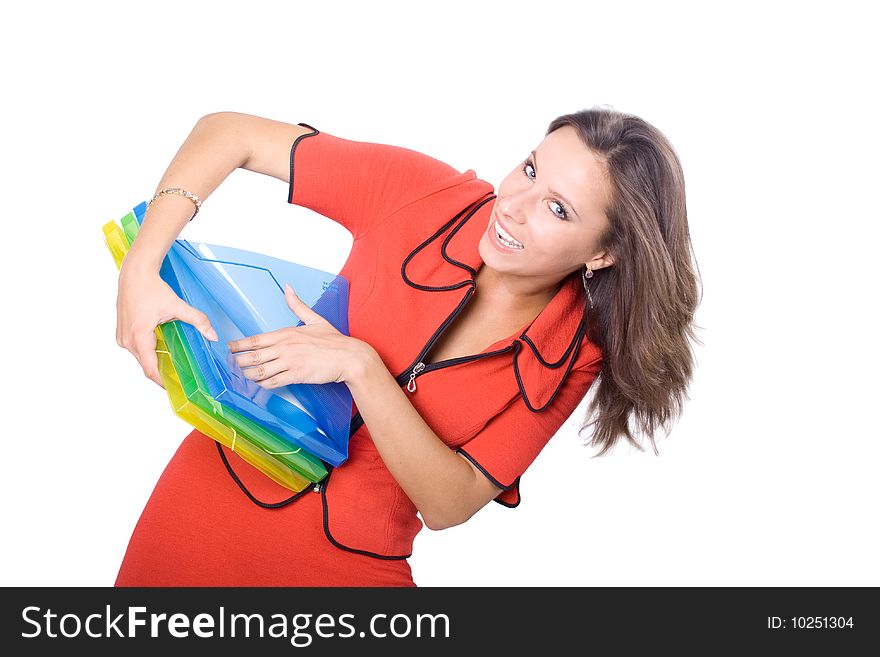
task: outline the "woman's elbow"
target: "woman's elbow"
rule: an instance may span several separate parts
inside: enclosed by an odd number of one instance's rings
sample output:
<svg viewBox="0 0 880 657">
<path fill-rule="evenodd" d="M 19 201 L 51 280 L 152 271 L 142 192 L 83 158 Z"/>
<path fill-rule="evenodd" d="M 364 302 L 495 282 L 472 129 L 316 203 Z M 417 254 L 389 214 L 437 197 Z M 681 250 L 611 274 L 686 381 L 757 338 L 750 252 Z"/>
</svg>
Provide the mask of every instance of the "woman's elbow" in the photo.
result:
<svg viewBox="0 0 880 657">
<path fill-rule="evenodd" d="M 422 514 L 422 518 L 425 525 L 429 529 L 433 531 L 438 531 L 460 525 L 469 520 L 473 513 L 467 514 L 428 515 Z"/>
<path fill-rule="evenodd" d="M 438 531 L 452 527 L 462 523 L 460 522 L 445 522 L 433 520 L 429 518 L 423 518 L 425 526 L 429 529 L 433 531 Z"/>
</svg>

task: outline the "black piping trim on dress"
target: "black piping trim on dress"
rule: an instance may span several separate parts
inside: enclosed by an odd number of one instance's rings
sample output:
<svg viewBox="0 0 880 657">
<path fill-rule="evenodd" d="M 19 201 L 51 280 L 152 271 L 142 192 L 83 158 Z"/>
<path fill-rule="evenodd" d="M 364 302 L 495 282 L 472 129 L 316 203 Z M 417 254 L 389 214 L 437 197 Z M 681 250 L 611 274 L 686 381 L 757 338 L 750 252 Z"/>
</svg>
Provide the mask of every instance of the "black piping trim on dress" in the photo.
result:
<svg viewBox="0 0 880 657">
<path fill-rule="evenodd" d="M 459 447 L 456 451 L 466 458 L 476 467 L 482 472 L 491 483 L 504 491 L 508 491 L 515 488 L 519 484 L 521 477 L 519 476 L 515 479 L 513 483 L 509 485 L 505 485 L 500 482 L 492 475 L 466 451 Z M 494 501 L 508 508 L 515 508 L 521 503 L 521 494 L 517 489 L 517 502 L 511 504 L 497 498 L 493 498 Z"/>
<path fill-rule="evenodd" d="M 252 502 L 264 508 L 270 509 L 279 508 L 288 504 L 294 501 L 305 494 L 313 491 L 313 487 L 310 486 L 286 499 L 275 503 L 267 503 L 259 500 L 248 490 L 232 468 L 227 458 L 222 449 L 220 442 L 215 441 L 218 451 L 227 470 L 235 482 Z"/>
<path fill-rule="evenodd" d="M 446 249 L 449 242 L 452 238 L 480 207 L 496 197 L 490 191 L 483 199 L 469 210 L 465 208 L 439 229 L 430 237 L 412 251 L 405 259 L 401 266 L 401 276 L 406 283 L 414 288 L 426 291 L 446 291 L 456 289 L 466 285 L 473 284 L 476 271 L 471 267 L 448 256 Z M 442 257 L 448 262 L 470 273 L 470 278 L 451 285 L 441 286 L 434 286 L 418 284 L 413 281 L 407 276 L 406 269 L 408 263 L 423 249 L 435 240 L 453 224 L 466 213 L 468 214 L 453 228 L 444 240 L 441 249 Z"/>
<path fill-rule="evenodd" d="M 288 203 L 293 203 L 294 175 L 294 156 L 296 148 L 300 141 L 305 138 L 317 135 L 320 131 L 308 124 L 304 123 L 298 123 L 298 125 L 310 128 L 313 132 L 300 135 L 296 138 L 291 146 L 289 160 L 290 161 L 289 168 L 290 173 L 289 180 Z"/>
<path fill-rule="evenodd" d="M 326 498 L 326 492 L 332 472 L 333 468 L 331 467 L 321 489 L 321 493 L 323 510 L 323 527 L 326 538 L 336 547 L 347 551 L 384 560 L 401 560 L 409 558 L 413 554 L 397 555 L 384 555 L 364 550 L 349 547 L 336 540 L 332 535 L 329 528 L 329 513 L 328 504 Z"/>
<path fill-rule="evenodd" d="M 510 508 L 514 508 L 518 507 L 521 501 L 521 493 L 517 492 L 517 501 L 512 504 L 504 501 L 498 498 L 493 498 L 493 501 L 505 507 Z"/>
<path fill-rule="evenodd" d="M 575 362 L 580 351 L 582 339 L 586 329 L 586 318 L 583 314 L 578 328 L 573 339 L 562 358 L 555 363 L 549 363 L 545 361 L 530 338 L 524 333 L 520 336 L 522 340 L 528 343 L 533 352 L 544 366 L 553 369 L 560 367 L 568 358 L 568 365 L 559 383 L 548 401 L 539 408 L 534 408 L 529 400 L 519 371 L 518 360 L 519 354 L 522 348 L 521 343 L 517 342 L 513 361 L 514 371 L 522 397 L 528 409 L 533 412 L 541 412 L 551 404 L 562 388 Z M 569 359 L 568 355 L 573 349 L 574 353 Z"/>
<path fill-rule="evenodd" d="M 336 547 L 347 551 L 384 560 L 400 560 L 409 558 L 413 554 L 399 555 L 384 555 L 346 546 L 338 541 L 331 533 L 329 527 L 329 509 L 326 494 L 327 487 L 333 470 L 333 466 L 328 466 L 328 474 L 321 480 L 322 516 L 323 531 L 328 541 Z M 236 475 L 222 450 L 220 443 L 215 441 L 225 466 L 234 480 L 251 501 L 264 508 L 273 509 L 285 506 L 308 493 L 315 491 L 311 485 L 289 498 L 276 503 L 266 503 L 259 500 L 248 490 Z M 357 427 L 349 433 L 354 433 L 363 421 L 361 420 Z M 360 418 L 359 412 L 356 417 Z"/>
<path fill-rule="evenodd" d="M 458 447 L 456 451 L 460 453 L 468 459 L 472 463 L 496 486 L 505 491 L 512 489 L 516 484 L 519 478 L 509 485 L 505 485 L 500 482 L 493 476 L 465 450 Z"/>
<path fill-rule="evenodd" d="M 227 470 L 235 482 L 250 500 L 259 506 L 269 509 L 279 508 L 291 503 L 305 494 L 309 492 L 314 492 L 314 486 L 310 486 L 286 499 L 275 503 L 269 503 L 263 502 L 255 497 L 246 487 L 234 471 L 224 453 L 219 442 L 216 442 L 217 448 L 223 462 Z M 364 423 L 359 411 L 350 423 L 349 440 Z M 328 473 L 319 483 L 326 482 L 329 478 L 330 470 Z"/>
<path fill-rule="evenodd" d="M 554 369 L 560 367 L 567 358 L 573 349 L 579 350 L 582 338 L 586 327 L 585 314 L 582 314 L 578 329 L 574 338 L 558 361 L 552 363 L 544 359 L 538 348 L 531 339 L 525 332 L 520 336 L 524 342 L 528 343 L 541 364 L 549 368 Z"/>
<path fill-rule="evenodd" d="M 471 218 L 483 205 L 496 198 L 495 194 L 491 192 L 487 192 L 481 200 L 468 212 L 464 218 L 450 233 L 444 240 L 441 249 L 441 253 L 444 259 L 454 265 L 464 269 L 469 272 L 473 281 L 477 273 L 477 271 L 468 265 L 460 262 L 450 257 L 447 252 L 448 244 L 455 235 Z"/>
</svg>

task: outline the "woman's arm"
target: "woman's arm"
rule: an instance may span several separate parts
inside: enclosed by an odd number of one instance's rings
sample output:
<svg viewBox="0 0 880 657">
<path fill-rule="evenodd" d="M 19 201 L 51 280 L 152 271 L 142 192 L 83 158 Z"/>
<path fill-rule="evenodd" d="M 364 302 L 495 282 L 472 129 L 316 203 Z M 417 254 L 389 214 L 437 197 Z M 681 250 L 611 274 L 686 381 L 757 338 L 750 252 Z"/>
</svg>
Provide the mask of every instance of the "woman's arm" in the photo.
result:
<svg viewBox="0 0 880 657">
<path fill-rule="evenodd" d="M 502 491 L 465 458 L 450 449 L 424 421 L 373 348 L 364 342 L 355 366 L 345 381 L 384 463 L 420 513 L 429 529 L 439 530 L 463 523 Z"/>
<path fill-rule="evenodd" d="M 161 264 L 171 245 L 193 215 L 193 204 L 188 198 L 165 194 L 149 205 L 137 235 L 120 268 L 116 336 L 117 344 L 129 350 L 141 365 L 146 376 L 163 387 L 157 363 L 155 328 L 158 324 L 178 319 L 192 324 L 209 339 L 217 339 L 206 315 L 182 301 L 159 276 Z M 218 112 L 200 118 L 168 167 L 157 188 L 180 187 L 193 193 L 204 201 L 231 172 L 240 167 L 288 180 L 288 145 L 308 128 L 232 112 Z"/>
<path fill-rule="evenodd" d="M 217 112 L 201 117 L 172 160 L 156 188 L 156 192 L 167 187 L 180 187 L 191 192 L 204 202 L 232 171 L 242 168 L 288 181 L 289 175 L 288 161 L 290 145 L 299 135 L 311 132 L 309 128 L 236 112 Z M 157 272 L 171 245 L 192 216 L 194 208 L 191 200 L 177 195 L 163 195 L 149 206 L 137 236 L 123 263 L 123 269 L 144 269 Z"/>
</svg>

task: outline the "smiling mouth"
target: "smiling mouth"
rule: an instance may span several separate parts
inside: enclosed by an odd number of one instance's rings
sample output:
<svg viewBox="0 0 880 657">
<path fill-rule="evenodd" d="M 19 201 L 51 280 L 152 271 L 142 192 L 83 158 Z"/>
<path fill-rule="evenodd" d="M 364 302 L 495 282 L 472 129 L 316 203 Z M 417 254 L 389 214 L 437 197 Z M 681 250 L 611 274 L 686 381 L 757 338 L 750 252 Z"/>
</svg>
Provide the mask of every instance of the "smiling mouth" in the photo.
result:
<svg viewBox="0 0 880 657">
<path fill-rule="evenodd" d="M 495 234 L 502 243 L 514 249 L 523 249 L 524 245 L 516 240 L 506 232 L 496 219 L 494 222 L 494 226 Z"/>
</svg>

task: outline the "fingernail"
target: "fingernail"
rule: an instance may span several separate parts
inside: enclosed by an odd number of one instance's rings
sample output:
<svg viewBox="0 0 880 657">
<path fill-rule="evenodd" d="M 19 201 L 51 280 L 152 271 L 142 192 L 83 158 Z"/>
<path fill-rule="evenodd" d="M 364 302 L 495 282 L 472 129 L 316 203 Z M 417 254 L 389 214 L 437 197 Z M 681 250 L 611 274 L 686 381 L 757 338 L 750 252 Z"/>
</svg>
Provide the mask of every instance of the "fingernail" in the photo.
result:
<svg viewBox="0 0 880 657">
<path fill-rule="evenodd" d="M 218 341 L 218 337 L 215 331 L 210 331 L 208 334 L 209 339 L 212 341 Z"/>
</svg>

